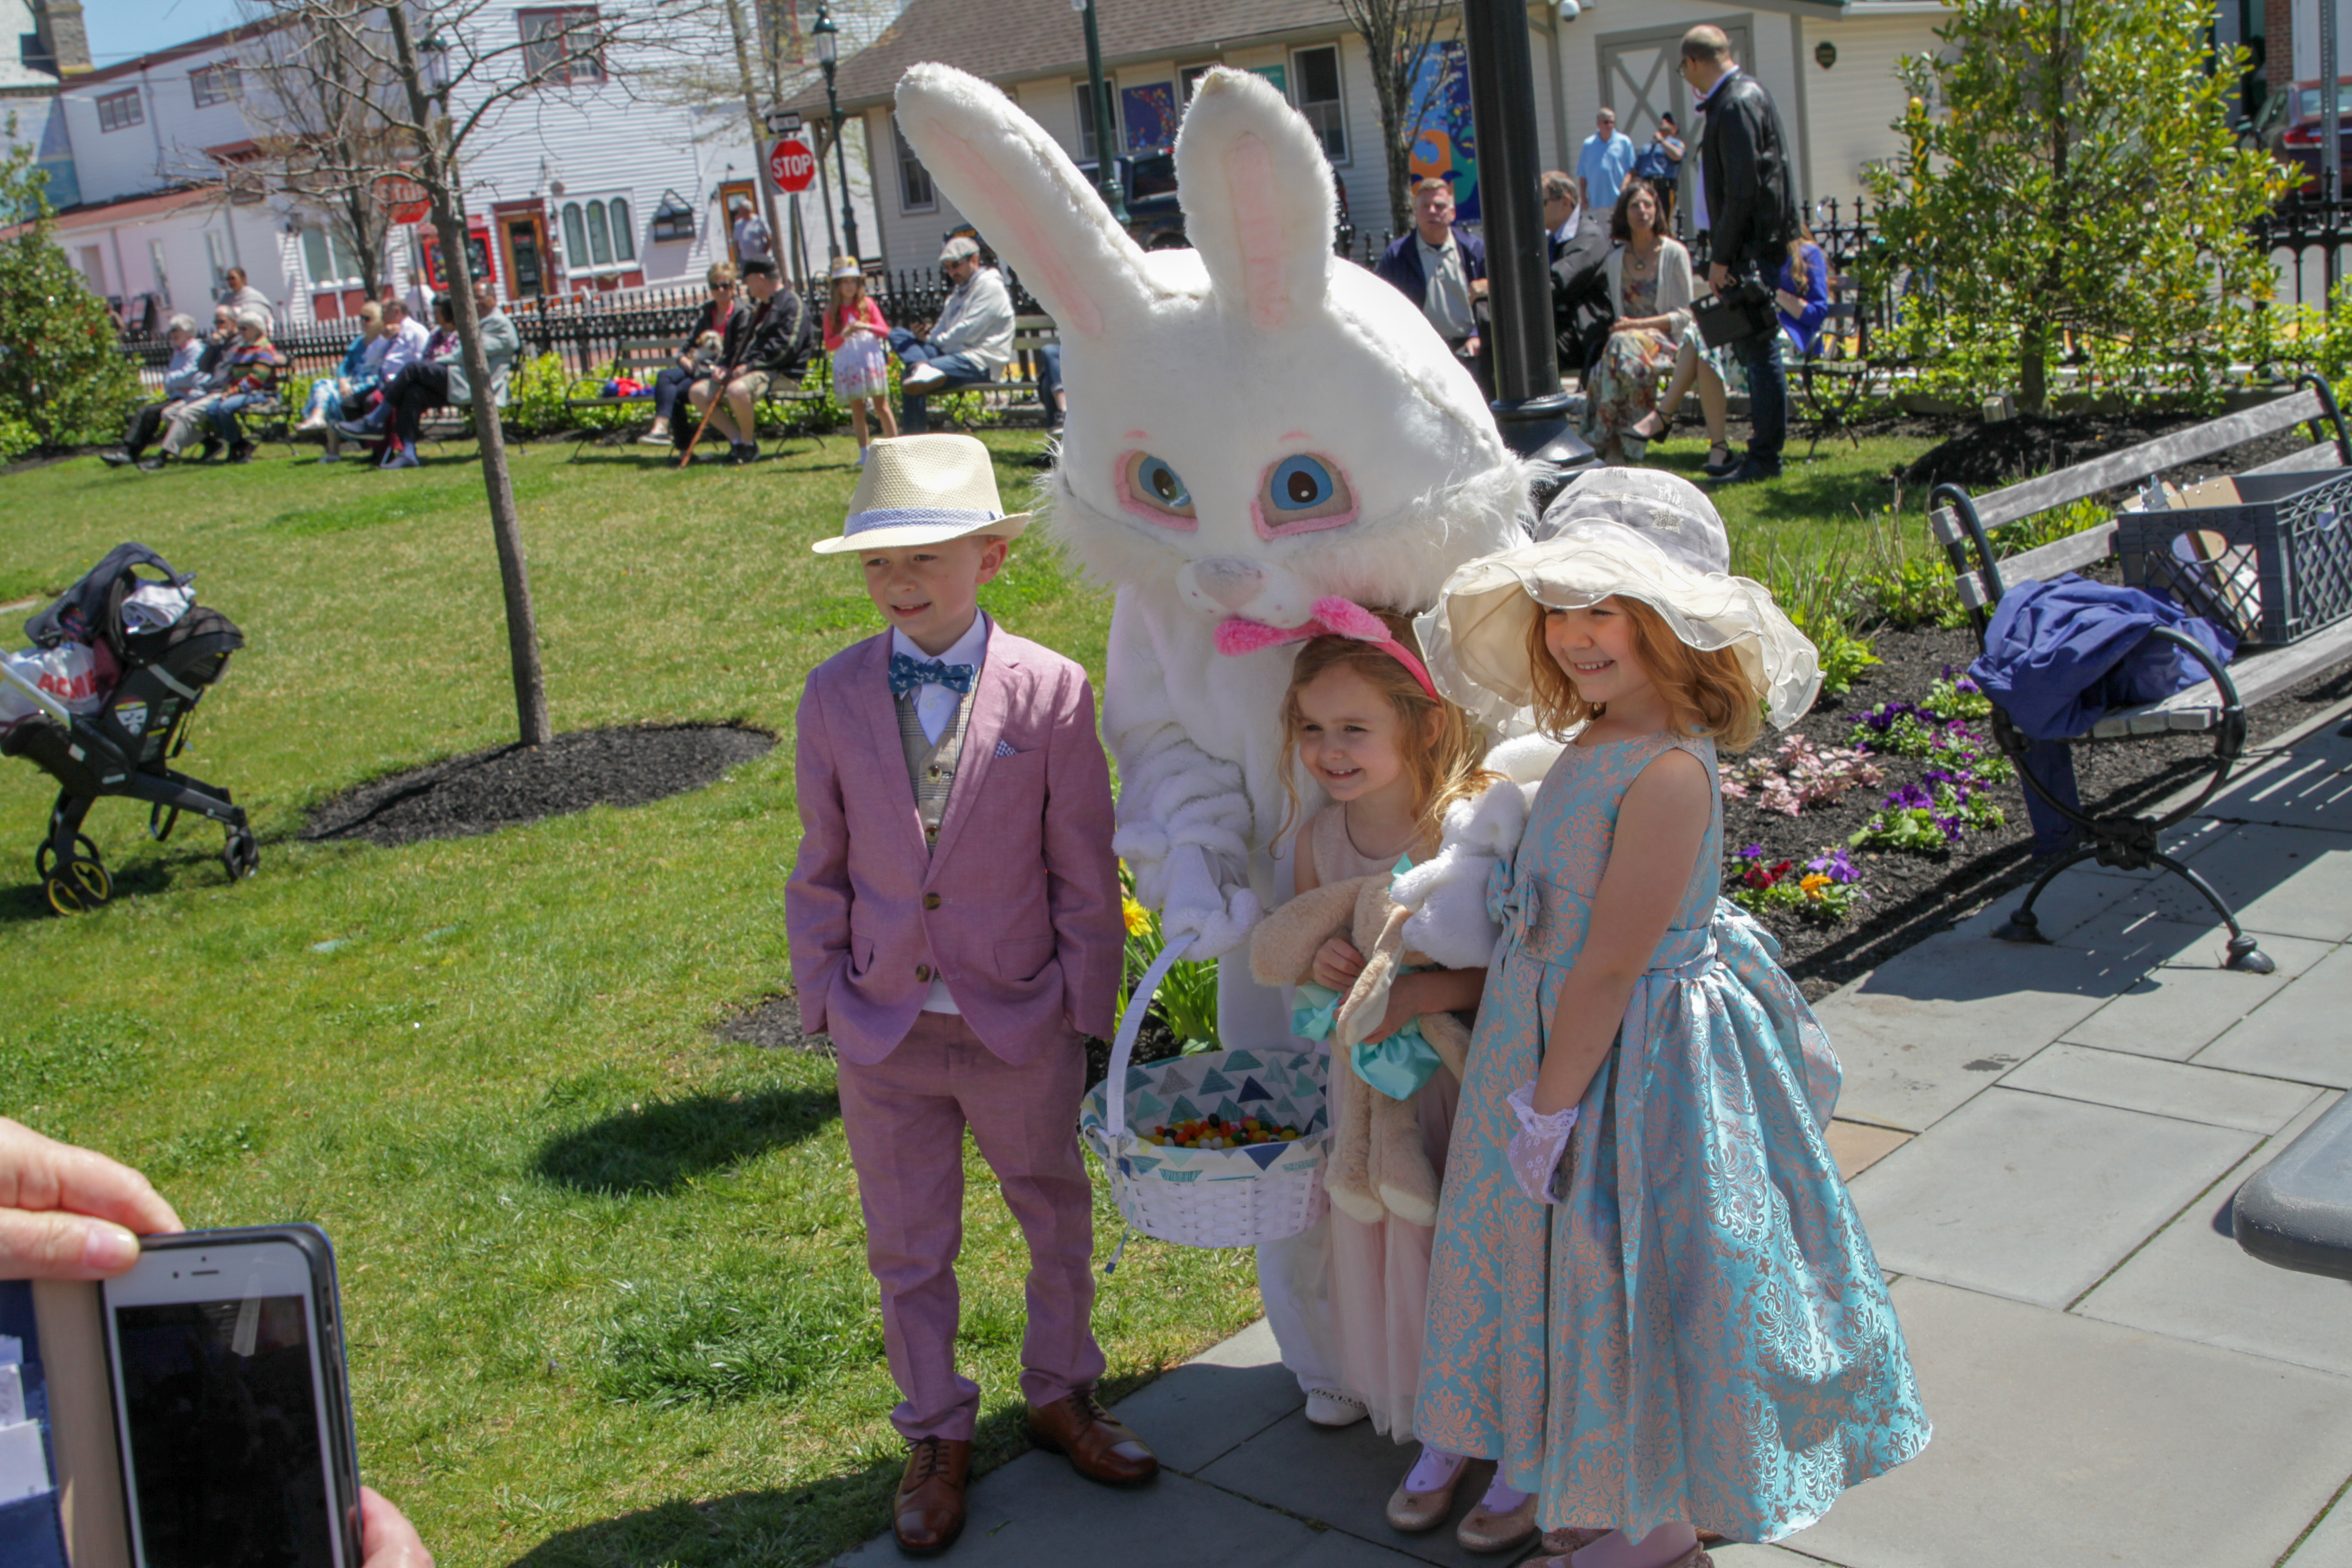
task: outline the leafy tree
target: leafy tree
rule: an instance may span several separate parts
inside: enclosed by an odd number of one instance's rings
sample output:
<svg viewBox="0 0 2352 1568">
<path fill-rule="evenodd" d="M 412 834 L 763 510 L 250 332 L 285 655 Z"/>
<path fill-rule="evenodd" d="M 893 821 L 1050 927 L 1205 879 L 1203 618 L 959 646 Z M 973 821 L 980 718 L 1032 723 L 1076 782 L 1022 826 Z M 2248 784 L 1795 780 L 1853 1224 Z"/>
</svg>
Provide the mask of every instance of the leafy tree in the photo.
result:
<svg viewBox="0 0 2352 1568">
<path fill-rule="evenodd" d="M 1444 84 L 1442 74 L 1425 68 L 1438 55 L 1440 31 L 1459 22 L 1459 0 L 1338 0 L 1349 24 L 1364 41 L 1372 65 L 1373 84 L 1380 112 L 1392 231 L 1401 235 L 1411 226 L 1410 153 Z"/>
<path fill-rule="evenodd" d="M 2205 16 L 2177 0 L 1954 0 L 1937 53 L 1904 58 L 1896 71 L 1911 93 L 1902 156 L 1865 176 L 1881 206 L 1883 276 L 1908 268 L 1913 284 L 1897 332 L 1921 358 L 1948 357 L 1984 390 L 2011 384 L 2028 411 L 2047 409 L 2051 373 L 2070 338 L 2102 369 L 2207 386 L 2223 366 L 2242 305 L 2268 298 L 2272 268 L 2245 227 L 2275 203 L 2288 182 L 2265 153 L 2234 146 L 2225 106 L 2247 57 L 2214 60 L 2203 37 Z"/>
<path fill-rule="evenodd" d="M 136 374 L 118 346 L 119 331 L 108 310 L 51 237 L 52 209 L 44 195 L 48 174 L 34 165 L 34 150 L 16 140 L 14 116 L 7 126 L 9 151 L 0 158 L 0 216 L 14 216 L 17 225 L 0 237 L 0 426 L 20 422 L 41 446 L 56 447 L 86 439 L 119 423 L 140 392 Z"/>
</svg>

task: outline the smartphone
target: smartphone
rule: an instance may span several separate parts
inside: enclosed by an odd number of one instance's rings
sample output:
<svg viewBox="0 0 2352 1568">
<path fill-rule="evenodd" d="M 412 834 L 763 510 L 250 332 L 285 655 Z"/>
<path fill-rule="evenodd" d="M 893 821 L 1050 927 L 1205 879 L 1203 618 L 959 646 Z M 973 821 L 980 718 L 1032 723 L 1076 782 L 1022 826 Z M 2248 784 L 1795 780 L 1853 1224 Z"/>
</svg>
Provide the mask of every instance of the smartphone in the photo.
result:
<svg viewBox="0 0 2352 1568">
<path fill-rule="evenodd" d="M 361 1562 L 359 1481 L 333 1257 L 326 1234 L 311 1225 L 192 1232 L 143 1239 L 142 1258 L 130 1272 L 101 1286 L 104 1334 L 124 1481 L 131 1561 L 136 1568 L 357 1568 Z"/>
</svg>

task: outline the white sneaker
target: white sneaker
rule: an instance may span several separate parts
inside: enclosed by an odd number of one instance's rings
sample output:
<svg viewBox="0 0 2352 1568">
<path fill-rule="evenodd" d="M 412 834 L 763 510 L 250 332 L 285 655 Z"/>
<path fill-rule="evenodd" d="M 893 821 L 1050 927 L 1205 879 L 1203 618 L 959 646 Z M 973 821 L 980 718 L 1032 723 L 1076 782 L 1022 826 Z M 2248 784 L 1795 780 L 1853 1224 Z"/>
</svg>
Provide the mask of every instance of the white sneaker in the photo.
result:
<svg viewBox="0 0 2352 1568">
<path fill-rule="evenodd" d="M 946 374 L 927 362 L 917 366 L 902 376 L 902 386 L 920 391 L 946 380 Z"/>
<path fill-rule="evenodd" d="M 1307 1394 L 1305 1415 L 1311 1423 L 1328 1428 L 1342 1428 L 1369 1418 L 1369 1410 L 1362 1402 L 1349 1394 L 1315 1389 Z"/>
</svg>

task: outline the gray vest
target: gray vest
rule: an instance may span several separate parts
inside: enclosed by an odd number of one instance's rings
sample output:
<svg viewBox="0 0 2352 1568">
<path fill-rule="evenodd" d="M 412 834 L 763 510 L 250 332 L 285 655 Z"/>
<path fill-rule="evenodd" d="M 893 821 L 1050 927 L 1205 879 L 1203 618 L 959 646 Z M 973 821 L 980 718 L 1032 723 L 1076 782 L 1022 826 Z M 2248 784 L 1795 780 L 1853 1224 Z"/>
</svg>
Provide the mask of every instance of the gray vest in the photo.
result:
<svg viewBox="0 0 2352 1568">
<path fill-rule="evenodd" d="M 919 814 L 924 826 L 927 850 L 934 850 L 951 793 L 970 717 L 973 692 L 962 693 L 953 720 L 935 744 L 927 738 L 916 708 L 920 687 L 894 700 L 902 746 Z M 975 669 L 974 690 L 979 678 Z"/>
</svg>

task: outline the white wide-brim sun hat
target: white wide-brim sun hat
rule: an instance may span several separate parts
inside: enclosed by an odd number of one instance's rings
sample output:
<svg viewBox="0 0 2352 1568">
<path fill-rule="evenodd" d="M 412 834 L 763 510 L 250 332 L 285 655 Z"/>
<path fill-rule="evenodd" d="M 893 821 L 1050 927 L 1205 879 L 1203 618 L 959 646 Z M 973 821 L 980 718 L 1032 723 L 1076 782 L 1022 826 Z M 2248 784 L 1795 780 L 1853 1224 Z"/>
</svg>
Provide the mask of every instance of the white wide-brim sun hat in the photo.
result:
<svg viewBox="0 0 2352 1568">
<path fill-rule="evenodd" d="M 842 535 L 815 542 L 811 548 L 817 553 L 837 553 L 871 549 L 906 548 L 940 543 L 975 533 L 1013 540 L 1025 531 L 1031 513 L 1004 514 L 988 447 L 972 437 L 957 434 L 926 434 L 874 439 L 851 502 Z"/>
<path fill-rule="evenodd" d="M 1816 650 L 1759 582 L 1705 568 L 1728 553 L 1720 542 L 1720 520 L 1679 508 L 1674 531 L 1657 531 L 1610 519 L 1605 502 L 1562 524 L 1549 538 L 1466 563 L 1446 581 L 1436 606 L 1416 621 L 1433 677 L 1445 695 L 1469 708 L 1489 692 L 1517 708 L 1533 702 L 1529 620 L 1545 607 L 1583 608 L 1612 596 L 1633 597 L 1652 606 L 1680 641 L 1706 652 L 1732 647 L 1748 679 L 1762 696 L 1767 720 L 1783 730 L 1809 710 L 1822 680 Z M 1633 515 L 1655 509 L 1664 498 L 1644 498 Z"/>
</svg>

